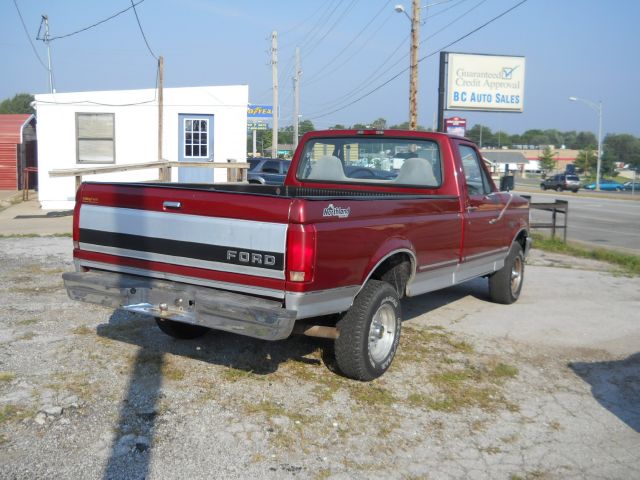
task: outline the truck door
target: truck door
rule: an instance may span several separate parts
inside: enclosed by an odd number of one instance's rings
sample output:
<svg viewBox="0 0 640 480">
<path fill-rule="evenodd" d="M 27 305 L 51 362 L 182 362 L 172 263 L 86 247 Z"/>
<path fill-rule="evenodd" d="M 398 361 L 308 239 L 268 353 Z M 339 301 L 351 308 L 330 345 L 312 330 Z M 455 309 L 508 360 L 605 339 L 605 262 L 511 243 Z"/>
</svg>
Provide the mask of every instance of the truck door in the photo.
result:
<svg viewBox="0 0 640 480">
<path fill-rule="evenodd" d="M 189 114 L 179 114 L 179 152 L 178 157 L 179 161 L 201 162 L 214 161 L 213 148 L 213 115 Z M 192 183 L 213 183 L 214 179 L 214 173 L 213 168 L 195 167 L 180 167 L 178 175 L 179 182 Z"/>
<path fill-rule="evenodd" d="M 493 263 L 504 259 L 506 248 L 504 244 L 504 223 L 496 221 L 504 207 L 503 196 L 496 192 L 485 168 L 480 154 L 472 144 L 461 141 L 456 141 L 464 176 L 463 186 L 467 192 L 461 191 L 464 201 L 464 223 L 461 268 L 461 276 L 460 281 L 467 276 L 470 278 L 479 274 L 481 270 L 489 269 L 484 273 L 491 271 Z"/>
</svg>

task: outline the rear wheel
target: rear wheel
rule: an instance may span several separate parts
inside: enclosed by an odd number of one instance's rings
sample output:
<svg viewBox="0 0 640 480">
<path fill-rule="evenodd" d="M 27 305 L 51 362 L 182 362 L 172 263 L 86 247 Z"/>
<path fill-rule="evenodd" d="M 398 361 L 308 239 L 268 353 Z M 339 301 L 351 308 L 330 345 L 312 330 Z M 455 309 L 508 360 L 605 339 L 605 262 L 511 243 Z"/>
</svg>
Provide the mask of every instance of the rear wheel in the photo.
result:
<svg viewBox="0 0 640 480">
<path fill-rule="evenodd" d="M 563 190 L 564 189 L 560 186 L 557 186 L 556 189 L 557 192 L 562 192 Z"/>
<path fill-rule="evenodd" d="M 199 325 L 195 325 L 156 317 L 156 323 L 162 332 L 172 337 L 179 339 L 193 339 L 201 336 L 208 332 L 211 329 Z"/>
<path fill-rule="evenodd" d="M 545 184 L 541 184 L 541 189 L 544 191 L 546 191 L 547 188 Z"/>
<path fill-rule="evenodd" d="M 521 246 L 518 242 L 514 242 L 505 261 L 504 267 L 489 277 L 489 290 L 492 301 L 503 304 L 512 304 L 519 298 L 523 283 L 525 263 L 523 251 Z"/>
<path fill-rule="evenodd" d="M 389 367 L 395 355 L 399 341 L 401 329 L 401 313 L 397 290 L 388 283 L 377 280 L 369 280 L 356 298 L 352 306 L 342 317 L 337 324 L 339 335 L 335 342 L 335 352 L 337 365 L 344 375 L 350 378 L 362 381 L 370 381 L 382 375 Z"/>
</svg>

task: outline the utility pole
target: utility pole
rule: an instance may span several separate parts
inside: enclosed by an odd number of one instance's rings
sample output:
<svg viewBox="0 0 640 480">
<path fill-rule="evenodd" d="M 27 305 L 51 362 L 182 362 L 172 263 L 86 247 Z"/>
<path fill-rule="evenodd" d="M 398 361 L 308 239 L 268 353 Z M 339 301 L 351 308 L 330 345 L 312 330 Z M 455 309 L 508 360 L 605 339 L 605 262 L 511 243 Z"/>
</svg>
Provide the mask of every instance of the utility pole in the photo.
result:
<svg viewBox="0 0 640 480">
<path fill-rule="evenodd" d="M 418 106 L 417 102 L 418 78 L 418 60 L 419 38 L 420 12 L 420 5 L 419 0 L 413 0 L 412 5 L 411 32 L 411 48 L 410 81 L 410 90 L 409 101 L 410 105 L 409 126 L 410 130 L 417 130 L 417 114 Z"/>
<path fill-rule="evenodd" d="M 296 47 L 295 55 L 296 61 L 295 68 L 295 72 L 293 82 L 294 92 L 293 135 L 293 146 L 294 152 L 297 147 L 298 143 L 299 127 L 299 119 L 300 97 L 299 85 L 301 72 L 300 69 L 300 48 Z"/>
<path fill-rule="evenodd" d="M 254 129 L 252 129 L 252 156 L 257 156 L 257 131 L 254 127 Z"/>
<path fill-rule="evenodd" d="M 164 59 L 161 55 L 158 60 L 158 161 L 163 162 L 163 89 L 164 67 Z M 170 181 L 170 171 L 168 167 L 161 167 L 159 170 L 161 183 Z"/>
<path fill-rule="evenodd" d="M 42 40 L 45 44 L 47 48 L 48 56 L 48 71 L 49 87 L 50 93 L 55 93 L 55 87 L 53 83 L 52 64 L 51 56 L 50 39 L 49 32 L 48 15 L 44 14 L 43 13 L 40 26 L 37 37 L 38 40 Z M 45 28 L 44 37 L 40 37 L 40 33 L 42 28 L 43 22 Z"/>
<path fill-rule="evenodd" d="M 272 133 L 272 157 L 277 159 L 278 145 L 278 121 L 279 117 L 278 98 L 278 68 L 277 45 L 277 31 L 272 31 L 272 45 L 271 49 L 272 57 L 272 70 L 273 92 L 273 110 Z"/>
</svg>

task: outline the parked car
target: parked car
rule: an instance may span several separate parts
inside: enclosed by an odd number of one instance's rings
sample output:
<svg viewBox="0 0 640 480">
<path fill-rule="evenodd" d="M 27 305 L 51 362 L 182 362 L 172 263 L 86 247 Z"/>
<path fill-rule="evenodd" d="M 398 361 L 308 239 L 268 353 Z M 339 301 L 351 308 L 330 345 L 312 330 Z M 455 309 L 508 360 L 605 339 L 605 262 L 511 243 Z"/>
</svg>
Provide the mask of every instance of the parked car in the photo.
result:
<svg viewBox="0 0 640 480">
<path fill-rule="evenodd" d="M 623 185 L 624 190 L 630 191 L 634 190 L 635 191 L 640 191 L 640 182 L 635 182 L 628 181 L 627 183 L 626 181 Z"/>
<path fill-rule="evenodd" d="M 385 373 L 394 358 L 402 329 L 401 300 L 478 278 L 487 276 L 488 298 L 503 305 L 518 301 L 524 281 L 525 256 L 531 247 L 528 200 L 495 187 L 478 148 L 467 139 L 434 132 L 399 130 L 331 130 L 308 132 L 301 139 L 283 187 L 239 184 L 192 185 L 149 183 L 83 183 L 78 190 L 73 232 L 75 271 L 62 274 L 69 298 L 155 317 L 160 331 L 180 339 L 196 338 L 213 329 L 269 340 L 282 340 L 295 333 L 334 340 L 335 364 L 344 376 L 367 382 Z M 398 173 L 383 179 L 377 169 L 364 169 L 345 146 L 356 152 L 380 155 L 382 164 L 394 166 Z M 415 150 L 419 157 L 395 158 L 394 152 Z M 233 342 L 225 335 L 218 344 Z"/>
<path fill-rule="evenodd" d="M 600 190 L 605 191 L 621 191 L 625 188 L 623 185 L 613 181 L 614 180 L 600 180 Z M 583 188 L 591 190 L 595 190 L 596 186 L 595 182 L 589 184 L 584 186 Z"/>
<path fill-rule="evenodd" d="M 580 181 L 578 175 L 564 174 L 557 174 L 552 176 L 545 179 L 540 185 L 542 190 L 552 189 L 557 191 L 570 190 L 575 193 L 579 191 L 580 185 Z"/>
<path fill-rule="evenodd" d="M 247 179 L 249 183 L 272 185 L 282 185 L 288 171 L 291 161 L 282 159 L 272 158 L 250 158 L 246 161 L 251 165 L 247 174 Z"/>
</svg>

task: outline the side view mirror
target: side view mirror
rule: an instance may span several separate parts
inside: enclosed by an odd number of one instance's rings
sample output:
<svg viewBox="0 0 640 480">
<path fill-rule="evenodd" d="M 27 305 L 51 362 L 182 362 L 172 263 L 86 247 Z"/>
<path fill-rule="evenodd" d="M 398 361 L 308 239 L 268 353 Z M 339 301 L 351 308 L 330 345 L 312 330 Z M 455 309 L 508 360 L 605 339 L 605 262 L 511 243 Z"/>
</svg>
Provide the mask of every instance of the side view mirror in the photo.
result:
<svg viewBox="0 0 640 480">
<path fill-rule="evenodd" d="M 510 191 L 514 189 L 515 182 L 514 180 L 514 176 L 512 175 L 507 175 L 500 178 L 500 191 Z"/>
</svg>

